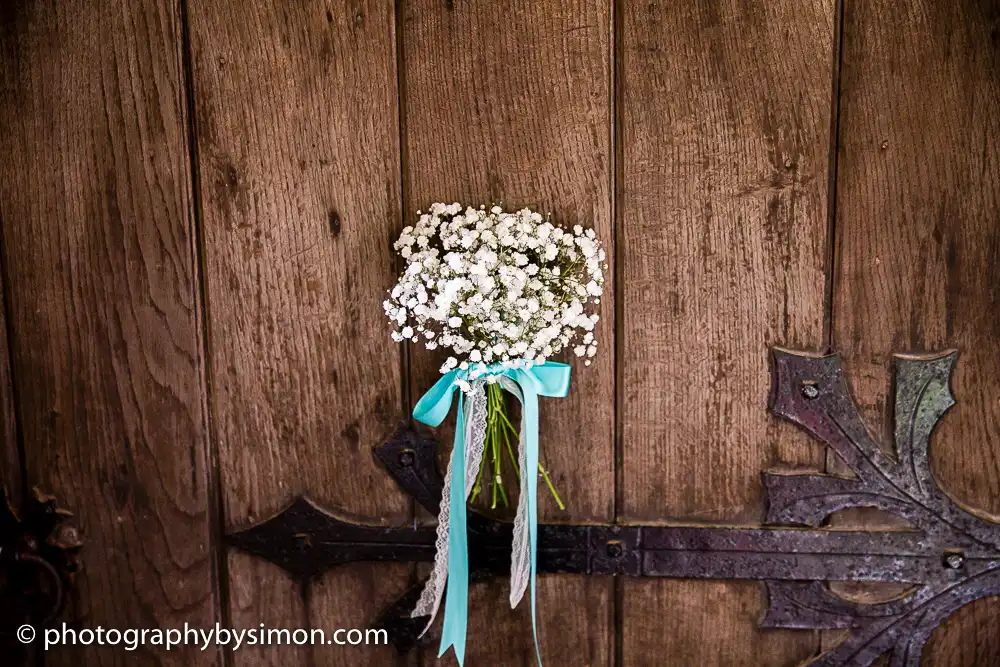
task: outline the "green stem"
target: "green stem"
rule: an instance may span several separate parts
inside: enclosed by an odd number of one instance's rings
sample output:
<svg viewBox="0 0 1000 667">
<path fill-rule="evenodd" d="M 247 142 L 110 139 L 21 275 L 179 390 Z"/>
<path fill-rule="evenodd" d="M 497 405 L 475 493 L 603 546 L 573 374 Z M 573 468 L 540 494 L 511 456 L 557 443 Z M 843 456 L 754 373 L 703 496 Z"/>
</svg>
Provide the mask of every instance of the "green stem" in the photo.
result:
<svg viewBox="0 0 1000 667">
<path fill-rule="evenodd" d="M 486 448 L 484 452 L 484 462 L 483 467 L 487 466 L 486 459 L 486 453 L 493 454 L 496 432 L 496 408 L 495 398 L 490 393 L 488 401 L 488 406 L 492 407 L 492 410 L 488 410 L 491 414 L 489 420 L 487 430 L 487 439 Z M 498 484 L 495 475 L 491 483 L 491 508 L 495 509 L 497 504 Z"/>
<path fill-rule="evenodd" d="M 481 483 L 482 477 L 483 467 L 481 464 L 471 496 L 470 502 L 475 502 L 481 490 Z"/>
<path fill-rule="evenodd" d="M 507 451 L 514 469 L 517 480 L 520 482 L 520 471 L 519 464 L 513 450 L 510 436 L 507 430 L 503 429 L 503 435 Z"/>
<path fill-rule="evenodd" d="M 560 509 L 561 510 L 565 511 L 566 508 L 556 489 L 543 465 L 539 461 L 539 469 L 546 484 Z"/>
<path fill-rule="evenodd" d="M 519 436 L 517 431 L 505 413 L 505 400 L 499 385 L 491 384 L 488 390 L 490 417 L 490 425 L 501 433 L 505 441 L 507 449 L 515 470 L 518 480 L 520 480 L 520 469 L 511 444 L 511 437 L 516 440 Z M 565 511 L 566 507 L 548 473 L 541 461 L 539 461 L 539 472 L 560 509 Z M 498 435 L 491 436 L 498 439 Z M 495 454 L 495 461 L 499 457 Z"/>
<path fill-rule="evenodd" d="M 501 471 L 502 458 L 501 447 L 501 426 L 497 419 L 497 415 L 503 410 L 502 396 L 492 384 L 488 389 L 488 411 L 489 417 L 488 422 L 486 451 L 492 458 L 493 473 L 492 492 L 492 502 L 491 507 L 495 509 L 497 502 L 497 494 L 505 507 L 509 507 L 509 500 L 503 482 Z M 484 463 L 482 469 L 488 464 Z"/>
</svg>

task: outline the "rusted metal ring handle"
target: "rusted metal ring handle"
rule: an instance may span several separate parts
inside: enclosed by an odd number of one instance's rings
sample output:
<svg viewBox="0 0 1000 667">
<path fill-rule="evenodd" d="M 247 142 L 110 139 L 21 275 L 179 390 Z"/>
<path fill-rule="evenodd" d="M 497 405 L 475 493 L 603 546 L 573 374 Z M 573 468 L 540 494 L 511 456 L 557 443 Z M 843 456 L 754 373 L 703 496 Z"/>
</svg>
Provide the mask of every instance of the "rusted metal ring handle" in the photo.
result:
<svg viewBox="0 0 1000 667">
<path fill-rule="evenodd" d="M 53 620 L 62 608 L 64 597 L 64 588 L 62 578 L 53 565 L 43 558 L 32 554 L 19 553 L 15 555 L 13 561 L 16 563 L 26 563 L 37 567 L 52 581 L 54 588 L 54 600 L 50 609 L 47 614 L 37 622 L 44 625 Z"/>
</svg>

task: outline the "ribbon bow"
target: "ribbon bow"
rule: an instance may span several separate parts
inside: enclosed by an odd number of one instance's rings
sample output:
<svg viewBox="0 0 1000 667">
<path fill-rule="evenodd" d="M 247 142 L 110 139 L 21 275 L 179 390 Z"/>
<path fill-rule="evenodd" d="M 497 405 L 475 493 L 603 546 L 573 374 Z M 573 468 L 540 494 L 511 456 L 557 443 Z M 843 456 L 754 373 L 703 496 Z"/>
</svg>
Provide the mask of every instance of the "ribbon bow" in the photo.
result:
<svg viewBox="0 0 1000 667">
<path fill-rule="evenodd" d="M 454 444 L 439 511 L 434 569 L 413 612 L 413 617 L 429 615 L 433 622 L 447 581 L 447 591 L 439 658 L 453 646 L 459 665 L 463 665 L 467 633 L 469 576 L 466 501 L 477 474 L 483 452 L 487 406 L 483 388 L 484 378 L 490 376 L 522 402 L 519 456 L 522 471 L 519 501 L 514 527 L 512 551 L 510 603 L 513 608 L 522 598 L 529 580 L 533 633 L 539 666 L 541 661 L 537 638 L 536 607 L 537 488 L 538 466 L 538 396 L 565 397 L 569 389 L 570 367 L 566 364 L 548 362 L 509 368 L 498 364 L 478 366 L 475 375 L 472 370 L 454 370 L 445 374 L 418 402 L 413 411 L 414 418 L 430 426 L 438 426 L 450 411 L 455 391 L 460 388 Z M 469 401 L 468 418 L 465 414 L 464 401 L 467 394 Z"/>
</svg>

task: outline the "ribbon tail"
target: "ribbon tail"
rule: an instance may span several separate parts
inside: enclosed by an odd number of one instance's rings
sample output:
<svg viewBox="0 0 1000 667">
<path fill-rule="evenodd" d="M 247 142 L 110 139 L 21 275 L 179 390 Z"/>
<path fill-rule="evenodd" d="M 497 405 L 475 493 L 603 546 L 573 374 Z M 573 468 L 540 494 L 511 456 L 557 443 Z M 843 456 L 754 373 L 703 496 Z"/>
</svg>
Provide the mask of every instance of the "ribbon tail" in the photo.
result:
<svg viewBox="0 0 1000 667">
<path fill-rule="evenodd" d="M 460 394 L 458 405 L 458 414 L 451 472 L 451 491 L 449 500 L 450 520 L 448 528 L 448 561 L 447 588 L 445 596 L 445 610 L 438 658 L 442 656 L 449 648 L 453 648 L 459 665 L 464 665 L 468 618 L 468 589 L 469 585 L 465 473 L 466 461 L 463 398 Z"/>
<path fill-rule="evenodd" d="M 539 419 L 538 396 L 541 385 L 536 376 L 519 370 L 510 386 L 504 381 L 504 386 L 518 397 L 522 404 L 522 425 L 520 437 L 521 491 L 515 525 L 512 558 L 511 602 L 514 607 L 523 596 L 526 585 L 530 590 L 530 598 L 533 634 L 538 666 L 542 665 L 537 629 L 536 605 L 537 551 L 537 492 L 539 445 Z M 527 568 L 527 577 L 523 572 Z"/>
<path fill-rule="evenodd" d="M 461 439 L 462 433 L 456 433 L 456 438 L 447 469 L 438 518 L 436 537 L 436 553 L 432 572 L 410 617 L 429 617 L 420 637 L 430 629 L 439 611 L 448 577 L 449 553 L 449 540 L 453 475 L 461 466 L 461 461 L 454 460 L 458 452 L 465 452 L 464 487 L 465 497 L 469 495 L 483 456 L 487 419 L 487 402 L 482 381 L 473 384 L 472 390 L 468 395 L 468 407 L 459 414 L 456 429 L 464 432 L 464 443 Z M 465 424 L 461 423 L 464 414 Z"/>
<path fill-rule="evenodd" d="M 526 486 L 526 477 L 523 473 L 520 477 L 519 499 L 513 527 L 509 602 L 512 608 L 516 607 L 523 597 L 527 589 L 530 576 L 530 563 L 529 532 L 527 512 L 527 504 L 529 496 Z M 526 471 L 526 443 L 525 439 L 528 428 L 525 411 L 523 409 L 518 448 L 518 470 Z M 517 399 L 523 405 L 524 397 L 520 387 L 515 381 L 507 377 L 501 377 L 500 382 L 503 388 Z"/>
<path fill-rule="evenodd" d="M 524 394 L 523 413 L 526 467 L 523 474 L 526 484 L 527 507 L 530 559 L 530 595 L 532 626 L 538 666 L 542 665 L 537 629 L 536 606 L 537 544 L 537 520 L 537 492 L 539 451 L 538 432 L 539 428 L 538 405 L 538 395 L 529 382 L 521 385 Z"/>
<path fill-rule="evenodd" d="M 432 622 L 444 594 L 445 610 L 438 658 L 453 648 L 459 665 L 463 666 L 467 638 L 469 571 L 466 502 L 481 463 L 485 438 L 487 404 L 482 382 L 477 382 L 469 393 L 468 418 L 466 418 L 463 393 L 459 393 L 455 440 L 440 509 L 434 570 L 412 616 L 430 614 Z M 519 502 L 513 535 L 510 602 L 513 608 L 522 599 L 526 589 L 530 588 L 532 625 L 537 662 L 542 667 L 538 640 L 536 608 L 537 548 L 538 534 L 537 499 L 539 444 L 539 422 L 538 395 L 564 397 L 568 389 L 569 366 L 548 363 L 530 371 L 519 370 L 501 377 L 500 381 L 507 391 L 515 395 L 522 404 L 522 426 L 519 441 L 519 464 L 522 472 Z M 416 418 L 433 425 L 439 423 L 447 413 L 455 387 L 452 378 L 443 378 L 421 400 L 413 413 Z"/>
</svg>

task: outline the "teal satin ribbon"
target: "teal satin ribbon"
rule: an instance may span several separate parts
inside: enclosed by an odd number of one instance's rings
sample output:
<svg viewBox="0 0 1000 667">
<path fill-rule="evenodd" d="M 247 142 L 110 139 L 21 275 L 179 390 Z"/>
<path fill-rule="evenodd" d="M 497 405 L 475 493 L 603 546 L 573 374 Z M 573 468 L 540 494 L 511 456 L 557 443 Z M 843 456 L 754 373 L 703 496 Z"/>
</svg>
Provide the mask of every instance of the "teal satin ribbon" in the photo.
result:
<svg viewBox="0 0 1000 667">
<path fill-rule="evenodd" d="M 448 566 L 444 617 L 439 657 L 443 656 L 449 647 L 454 649 L 459 665 L 464 665 L 468 618 L 468 588 L 469 584 L 465 476 L 465 435 L 462 392 L 459 394 L 451 474 Z M 536 609 L 538 433 L 538 396 L 565 397 L 569 390 L 570 368 L 567 364 L 547 362 L 522 368 L 506 368 L 497 364 L 486 366 L 485 375 L 503 375 L 517 383 L 523 394 L 523 437 L 525 442 L 526 468 L 522 476 L 525 487 L 530 550 L 530 594 L 533 631 L 538 665 L 542 665 L 537 637 Z M 469 382 L 470 370 L 454 370 L 444 375 L 418 402 L 414 409 L 414 418 L 430 426 L 438 426 L 449 412 L 459 380 Z"/>
</svg>

